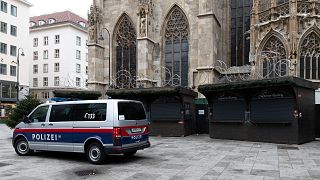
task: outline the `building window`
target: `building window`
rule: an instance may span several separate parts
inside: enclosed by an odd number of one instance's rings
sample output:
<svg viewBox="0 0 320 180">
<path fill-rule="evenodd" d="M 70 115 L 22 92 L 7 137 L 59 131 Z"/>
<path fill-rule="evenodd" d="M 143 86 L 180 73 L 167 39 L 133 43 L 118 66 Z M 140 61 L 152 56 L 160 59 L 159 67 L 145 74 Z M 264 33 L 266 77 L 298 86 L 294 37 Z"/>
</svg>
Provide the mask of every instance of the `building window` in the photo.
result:
<svg viewBox="0 0 320 180">
<path fill-rule="evenodd" d="M 188 62 L 189 43 L 188 41 L 189 37 L 189 33 L 188 29 L 189 27 L 187 19 L 185 15 L 181 9 L 176 5 L 170 12 L 166 23 L 165 30 L 165 64 L 170 73 L 166 73 L 166 82 L 170 82 L 170 85 L 175 85 L 188 86 L 188 71 L 189 73 Z M 173 78 L 178 77 L 180 78 Z"/>
<path fill-rule="evenodd" d="M 282 43 L 280 39 L 275 36 L 271 36 L 265 44 L 262 50 L 261 54 L 262 54 L 259 60 L 263 67 L 262 71 L 264 79 L 265 78 L 274 78 L 284 76 L 288 74 L 286 73 L 289 73 L 288 65 L 286 59 L 286 50 L 283 43 Z"/>
<path fill-rule="evenodd" d="M 0 64 L 0 74 L 5 75 L 7 75 L 7 65 L 5 64 Z"/>
<path fill-rule="evenodd" d="M 1 11 L 7 13 L 7 2 L 3 1 L 1 1 Z"/>
<path fill-rule="evenodd" d="M 17 27 L 12 25 L 11 24 L 10 33 L 12 36 L 17 36 Z"/>
<path fill-rule="evenodd" d="M 38 74 L 38 65 L 33 65 L 33 74 Z"/>
<path fill-rule="evenodd" d="M 33 87 L 38 87 L 38 78 L 33 78 Z"/>
<path fill-rule="evenodd" d="M 88 66 L 86 66 L 86 74 L 88 74 Z"/>
<path fill-rule="evenodd" d="M 38 60 L 38 51 L 34 51 L 33 54 L 33 60 Z"/>
<path fill-rule="evenodd" d="M 55 44 L 60 44 L 60 35 L 55 35 Z"/>
<path fill-rule="evenodd" d="M 46 23 L 44 20 L 40 20 L 38 23 L 39 26 L 46 24 Z"/>
<path fill-rule="evenodd" d="M 48 77 L 43 77 L 43 85 L 44 87 L 48 87 Z"/>
<path fill-rule="evenodd" d="M 232 1 L 231 2 L 231 32 L 230 37 L 232 40 L 230 44 L 231 56 L 231 66 L 241 66 L 249 64 L 250 42 L 250 23 L 251 25 L 250 16 L 252 4 L 252 1 L 248 0 L 234 0 Z"/>
<path fill-rule="evenodd" d="M 10 49 L 10 55 L 12 56 L 16 56 L 17 54 L 17 50 L 16 46 L 12 46 L 11 44 Z"/>
<path fill-rule="evenodd" d="M 76 51 L 76 59 L 79 59 L 80 61 L 81 57 L 81 51 L 77 50 Z"/>
<path fill-rule="evenodd" d="M 81 46 L 81 37 L 77 36 L 76 39 L 76 44 L 77 46 Z"/>
<path fill-rule="evenodd" d="M 33 47 L 38 47 L 38 38 L 34 38 L 33 41 Z"/>
<path fill-rule="evenodd" d="M 49 42 L 48 37 L 49 36 L 45 36 L 44 39 L 44 45 L 48 45 Z"/>
<path fill-rule="evenodd" d="M 0 53 L 5 54 L 7 54 L 7 44 L 4 43 L 0 43 Z"/>
<path fill-rule="evenodd" d="M 76 77 L 76 86 L 79 87 L 80 87 L 81 81 L 82 80 L 78 77 Z"/>
<path fill-rule="evenodd" d="M 60 81 L 59 77 L 54 77 L 54 86 L 59 86 Z"/>
<path fill-rule="evenodd" d="M 1 28 L 0 29 L 2 33 L 7 33 L 7 23 L 3 22 L 0 23 L 1 24 Z"/>
<path fill-rule="evenodd" d="M 13 5 L 11 5 L 11 15 L 17 17 L 17 7 Z"/>
<path fill-rule="evenodd" d="M 76 64 L 76 73 L 80 73 L 81 71 L 81 65 L 80 64 Z"/>
<path fill-rule="evenodd" d="M 12 56 L 16 56 L 17 54 L 17 47 L 15 46 L 10 45 L 10 55 Z"/>
<path fill-rule="evenodd" d="M 316 33 L 312 32 L 303 40 L 300 49 L 300 77 L 303 78 L 307 79 L 320 80 L 320 37 Z"/>
<path fill-rule="evenodd" d="M 51 24 L 52 24 L 56 22 L 56 20 L 52 18 L 50 19 L 49 19 L 48 23 Z"/>
<path fill-rule="evenodd" d="M 137 37 L 135 29 L 135 27 L 132 22 L 127 15 L 123 15 L 119 20 L 118 25 L 115 30 L 116 38 L 115 37 L 116 51 L 116 72 L 114 73 L 128 71 L 131 77 L 135 77 L 136 75 L 136 41 Z M 132 83 L 128 81 L 128 79 L 121 76 L 120 78 L 117 78 L 117 82 L 116 82 L 119 86 L 131 88 L 135 87 L 135 83 Z"/>
<path fill-rule="evenodd" d="M 59 72 L 60 66 L 59 68 L 59 63 L 54 63 L 54 72 Z"/>
<path fill-rule="evenodd" d="M 43 73 L 48 73 L 48 64 L 44 64 L 43 67 Z"/>
<path fill-rule="evenodd" d="M 16 66 L 12 66 L 11 64 L 10 69 L 10 76 L 16 76 L 17 72 L 17 67 Z"/>
<path fill-rule="evenodd" d="M 59 49 L 55 49 L 55 54 L 54 52 L 55 55 L 54 56 L 55 58 L 59 58 L 60 56 L 60 50 Z"/>
<path fill-rule="evenodd" d="M 30 22 L 30 27 L 32 27 L 36 25 L 36 23 L 34 22 Z"/>
<path fill-rule="evenodd" d="M 41 92 L 41 95 L 43 99 L 47 99 L 50 98 L 50 93 L 48 92 Z"/>
<path fill-rule="evenodd" d="M 44 50 L 43 53 L 43 59 L 48 59 L 48 50 Z"/>
</svg>

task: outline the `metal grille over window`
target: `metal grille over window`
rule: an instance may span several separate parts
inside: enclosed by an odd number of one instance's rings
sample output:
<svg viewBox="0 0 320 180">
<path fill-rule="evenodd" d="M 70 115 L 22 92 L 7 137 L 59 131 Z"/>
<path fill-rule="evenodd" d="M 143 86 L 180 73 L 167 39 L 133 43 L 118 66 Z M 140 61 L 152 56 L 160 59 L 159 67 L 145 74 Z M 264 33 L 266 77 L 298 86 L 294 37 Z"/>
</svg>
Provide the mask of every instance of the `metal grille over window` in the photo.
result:
<svg viewBox="0 0 320 180">
<path fill-rule="evenodd" d="M 165 58 L 166 68 L 168 68 L 171 74 L 166 73 L 166 78 L 167 84 L 176 85 L 188 86 L 188 55 L 189 49 L 188 45 L 189 35 L 189 28 L 187 18 L 179 7 L 175 6 L 171 11 L 168 16 L 165 29 Z"/>
<path fill-rule="evenodd" d="M 320 78 L 320 40 L 319 36 L 314 33 L 310 33 L 303 41 L 303 42 L 300 49 L 301 49 L 300 60 L 300 76 L 301 78 L 319 80 Z"/>
<path fill-rule="evenodd" d="M 137 37 L 135 29 L 133 24 L 127 15 L 123 15 L 119 20 L 117 28 L 115 32 L 116 32 L 116 68 L 116 83 L 118 87 L 123 88 L 134 88 L 135 86 L 135 82 L 130 80 L 136 76 L 136 41 Z"/>
</svg>

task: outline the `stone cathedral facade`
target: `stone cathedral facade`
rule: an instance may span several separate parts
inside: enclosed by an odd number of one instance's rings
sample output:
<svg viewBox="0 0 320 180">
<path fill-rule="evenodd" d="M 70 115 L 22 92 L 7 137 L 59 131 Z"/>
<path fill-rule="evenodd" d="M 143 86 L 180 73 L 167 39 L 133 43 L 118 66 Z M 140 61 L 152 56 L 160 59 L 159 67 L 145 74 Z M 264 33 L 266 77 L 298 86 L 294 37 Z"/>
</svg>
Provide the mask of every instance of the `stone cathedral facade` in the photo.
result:
<svg viewBox="0 0 320 180">
<path fill-rule="evenodd" d="M 89 15 L 89 39 L 88 43 L 89 53 L 89 76 L 88 83 L 90 89 L 97 90 L 103 92 L 111 88 L 120 89 L 157 87 L 170 86 L 180 86 L 196 89 L 200 82 L 213 83 L 215 74 L 212 68 L 217 60 L 228 61 L 230 53 L 229 42 L 229 26 L 228 22 L 229 14 L 229 4 L 227 0 L 94 0 Z M 207 75 L 200 77 L 201 73 Z"/>
<path fill-rule="evenodd" d="M 268 77 L 272 77 L 282 75 L 288 75 L 295 76 L 314 81 L 315 82 L 320 82 L 320 0 L 254 0 L 252 9 L 250 39 L 251 48 L 250 51 L 250 60 L 252 64 L 260 64 L 263 70 L 259 69 Z M 277 73 L 271 73 L 272 69 L 276 69 Z"/>
</svg>

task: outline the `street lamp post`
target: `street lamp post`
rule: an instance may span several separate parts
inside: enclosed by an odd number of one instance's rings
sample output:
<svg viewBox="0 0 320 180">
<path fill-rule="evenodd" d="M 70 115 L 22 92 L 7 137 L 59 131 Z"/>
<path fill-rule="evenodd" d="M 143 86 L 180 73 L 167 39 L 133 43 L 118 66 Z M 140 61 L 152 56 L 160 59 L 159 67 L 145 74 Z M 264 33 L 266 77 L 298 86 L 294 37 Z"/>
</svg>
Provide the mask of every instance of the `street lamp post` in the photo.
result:
<svg viewBox="0 0 320 180">
<path fill-rule="evenodd" d="M 111 76 L 110 78 L 111 74 L 111 62 L 110 58 L 111 52 L 111 39 L 109 30 L 107 28 L 103 27 L 102 29 L 107 31 L 108 35 L 109 45 L 109 49 L 108 47 L 109 51 L 108 59 L 109 67 L 109 77 L 108 79 L 109 83 L 109 87 L 111 84 L 110 85 L 111 81 Z M 102 34 L 102 31 L 99 38 L 99 40 L 102 40 L 103 42 L 104 38 Z"/>
<path fill-rule="evenodd" d="M 25 56 L 23 48 L 19 48 L 18 50 L 17 61 L 17 74 L 16 72 L 17 78 L 17 88 L 16 86 L 17 96 L 16 94 L 17 98 L 16 96 L 17 100 L 17 104 L 19 100 L 19 89 L 20 91 L 19 84 L 19 68 L 20 64 L 19 60 L 20 56 L 20 49 L 21 51 L 21 56 Z"/>
</svg>

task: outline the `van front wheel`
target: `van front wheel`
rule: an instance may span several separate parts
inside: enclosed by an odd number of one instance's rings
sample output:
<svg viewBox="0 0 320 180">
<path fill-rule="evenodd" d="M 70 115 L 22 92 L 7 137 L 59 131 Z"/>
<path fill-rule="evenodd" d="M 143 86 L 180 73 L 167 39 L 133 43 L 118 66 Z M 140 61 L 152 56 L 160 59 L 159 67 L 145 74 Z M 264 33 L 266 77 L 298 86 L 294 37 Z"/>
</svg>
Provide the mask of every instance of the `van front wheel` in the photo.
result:
<svg viewBox="0 0 320 180">
<path fill-rule="evenodd" d="M 124 155 L 126 158 L 130 158 L 134 156 L 135 155 L 137 151 L 130 151 L 132 152 L 128 152 L 124 153 Z"/>
<path fill-rule="evenodd" d="M 91 143 L 87 149 L 86 154 L 86 155 L 89 161 L 93 164 L 102 164 L 104 161 L 106 156 L 103 146 L 99 143 L 92 143 L 92 145 Z"/>
<path fill-rule="evenodd" d="M 19 139 L 15 142 L 15 143 L 14 147 L 16 152 L 19 156 L 26 156 L 32 154 L 33 151 L 30 148 L 28 143 L 26 139 L 22 138 L 21 138 Z"/>
</svg>

